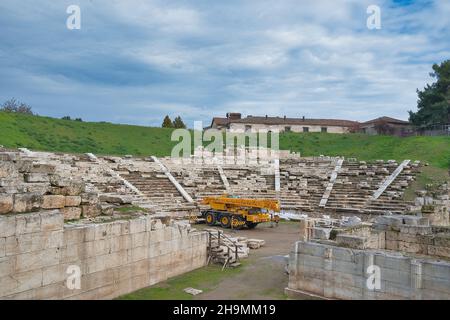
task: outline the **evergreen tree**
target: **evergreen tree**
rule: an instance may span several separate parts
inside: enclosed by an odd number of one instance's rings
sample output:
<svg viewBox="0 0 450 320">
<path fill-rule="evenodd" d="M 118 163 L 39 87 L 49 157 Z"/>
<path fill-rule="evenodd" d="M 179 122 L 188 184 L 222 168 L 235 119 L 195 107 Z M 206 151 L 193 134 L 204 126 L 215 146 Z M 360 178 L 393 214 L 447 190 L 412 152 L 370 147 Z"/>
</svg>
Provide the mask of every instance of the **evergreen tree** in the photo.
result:
<svg viewBox="0 0 450 320">
<path fill-rule="evenodd" d="M 185 130 L 186 126 L 182 120 L 180 116 L 178 116 L 174 119 L 173 126 L 175 128 L 184 128 Z"/>
<path fill-rule="evenodd" d="M 427 85 L 422 91 L 417 90 L 418 98 L 417 112 L 409 111 L 409 118 L 412 123 L 417 126 L 424 127 L 435 124 L 446 124 L 450 123 L 450 59 L 441 63 L 440 65 L 436 64 L 433 65 L 433 72 L 429 75 L 436 79 L 436 82 Z"/>
<path fill-rule="evenodd" d="M 166 115 L 163 121 L 162 126 L 164 128 L 173 128 L 173 124 L 169 116 L 167 115 Z"/>
</svg>

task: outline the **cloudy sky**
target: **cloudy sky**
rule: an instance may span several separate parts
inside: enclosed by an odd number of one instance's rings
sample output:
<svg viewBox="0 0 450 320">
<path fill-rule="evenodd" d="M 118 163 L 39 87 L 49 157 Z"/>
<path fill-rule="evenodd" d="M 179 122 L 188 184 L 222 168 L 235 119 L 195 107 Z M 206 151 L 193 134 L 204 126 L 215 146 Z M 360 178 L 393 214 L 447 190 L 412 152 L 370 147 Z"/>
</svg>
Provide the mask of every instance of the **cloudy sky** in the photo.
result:
<svg viewBox="0 0 450 320">
<path fill-rule="evenodd" d="M 0 102 L 14 97 L 30 104 L 38 114 L 59 117 L 67 115 L 90 121 L 101 121 L 160 126 L 164 114 L 181 115 L 191 127 L 194 120 L 209 122 L 212 116 L 223 116 L 228 110 L 253 115 L 278 115 L 365 120 L 384 115 L 407 119 L 407 111 L 416 107 L 416 90 L 432 80 L 429 75 L 431 65 L 450 58 L 450 1 L 446 0 L 337 0 L 223 1 L 201 0 L 181 1 L 161 0 L 157 1 L 45 0 L 0 0 Z M 73 3 L 81 8 L 81 30 L 68 30 L 66 8 Z M 381 30 L 367 29 L 367 7 L 373 4 L 381 7 Z"/>
</svg>

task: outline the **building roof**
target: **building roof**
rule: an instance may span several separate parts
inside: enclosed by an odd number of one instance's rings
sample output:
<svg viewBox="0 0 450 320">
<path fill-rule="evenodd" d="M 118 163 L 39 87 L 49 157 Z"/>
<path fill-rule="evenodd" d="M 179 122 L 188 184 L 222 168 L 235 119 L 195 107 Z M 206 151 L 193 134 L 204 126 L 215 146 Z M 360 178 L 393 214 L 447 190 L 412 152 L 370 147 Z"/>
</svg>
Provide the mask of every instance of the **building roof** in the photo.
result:
<svg viewBox="0 0 450 320">
<path fill-rule="evenodd" d="M 224 126 L 228 125 L 228 124 L 230 121 L 231 120 L 227 118 L 215 117 L 212 119 L 211 128 L 214 123 L 215 123 L 215 124 L 220 126 Z"/>
<path fill-rule="evenodd" d="M 385 116 L 384 117 L 380 117 L 366 122 L 363 122 L 362 125 L 384 122 L 384 123 L 399 124 L 410 124 L 410 122 Z"/>
<path fill-rule="evenodd" d="M 331 119 L 321 119 L 295 118 L 273 117 L 269 117 L 251 116 L 242 119 L 236 120 L 230 120 L 229 123 L 255 124 L 278 125 L 311 125 L 330 126 L 351 127 L 360 124 L 356 121 L 347 120 Z"/>
</svg>

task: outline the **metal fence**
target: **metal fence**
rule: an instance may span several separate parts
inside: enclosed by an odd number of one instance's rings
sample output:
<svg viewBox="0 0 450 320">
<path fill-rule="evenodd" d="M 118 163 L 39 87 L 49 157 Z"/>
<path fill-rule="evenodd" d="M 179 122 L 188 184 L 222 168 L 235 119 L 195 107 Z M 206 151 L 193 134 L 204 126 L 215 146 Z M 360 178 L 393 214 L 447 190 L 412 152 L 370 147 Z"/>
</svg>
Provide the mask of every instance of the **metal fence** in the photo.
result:
<svg viewBox="0 0 450 320">
<path fill-rule="evenodd" d="M 444 135 L 450 136 L 450 124 L 445 124 L 447 125 L 435 125 L 422 129 L 417 130 L 417 134 L 421 135 L 430 136 L 446 136 Z"/>
</svg>

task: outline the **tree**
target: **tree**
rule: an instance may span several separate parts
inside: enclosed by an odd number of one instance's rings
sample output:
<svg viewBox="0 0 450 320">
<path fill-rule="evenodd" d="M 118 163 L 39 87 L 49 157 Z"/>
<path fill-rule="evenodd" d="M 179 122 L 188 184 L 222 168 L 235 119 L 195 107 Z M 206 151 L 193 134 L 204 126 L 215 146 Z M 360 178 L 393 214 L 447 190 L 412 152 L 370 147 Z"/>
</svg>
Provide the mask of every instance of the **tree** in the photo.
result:
<svg viewBox="0 0 450 320">
<path fill-rule="evenodd" d="M 75 121 L 82 122 L 83 122 L 82 118 L 76 118 Z"/>
<path fill-rule="evenodd" d="M 429 75 L 436 79 L 436 82 L 427 85 L 422 91 L 417 90 L 418 97 L 417 112 L 409 111 L 410 120 L 415 126 L 425 127 L 436 124 L 446 124 L 450 123 L 450 60 L 446 60 L 439 65 L 434 63 L 433 68 L 433 72 Z"/>
<path fill-rule="evenodd" d="M 163 121 L 162 126 L 164 128 L 173 128 L 173 124 L 172 121 L 168 115 L 166 115 Z"/>
<path fill-rule="evenodd" d="M 0 111 L 18 113 L 33 115 L 32 108 L 28 105 L 24 103 L 18 101 L 14 98 L 11 99 L 4 102 L 0 110 Z"/>
<path fill-rule="evenodd" d="M 174 119 L 173 126 L 175 128 L 184 128 L 185 130 L 186 126 L 182 120 L 180 116 L 178 116 Z"/>
<path fill-rule="evenodd" d="M 71 117 L 69 116 L 65 116 L 60 119 L 64 120 L 71 120 Z"/>
</svg>

